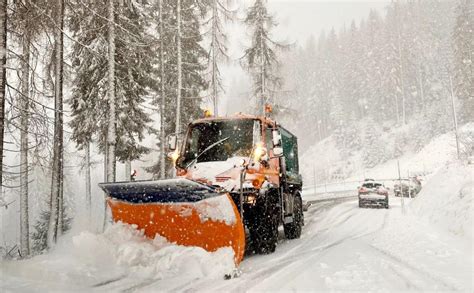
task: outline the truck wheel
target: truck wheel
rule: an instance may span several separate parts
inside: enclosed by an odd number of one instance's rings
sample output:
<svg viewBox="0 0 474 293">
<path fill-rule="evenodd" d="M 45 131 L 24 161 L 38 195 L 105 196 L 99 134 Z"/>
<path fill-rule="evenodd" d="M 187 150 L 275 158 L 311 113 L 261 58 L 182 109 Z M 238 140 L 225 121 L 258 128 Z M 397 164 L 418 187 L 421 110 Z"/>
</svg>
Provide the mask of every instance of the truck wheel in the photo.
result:
<svg viewBox="0 0 474 293">
<path fill-rule="evenodd" d="M 288 224 L 284 224 L 284 229 L 285 237 L 288 239 L 295 239 L 300 238 L 304 221 L 304 218 L 302 206 L 302 201 L 300 196 L 295 196 L 293 215 L 293 222 Z"/>
<path fill-rule="evenodd" d="M 278 239 L 279 210 L 276 203 L 277 198 L 275 194 L 269 192 L 261 203 L 254 207 L 249 227 L 250 236 L 255 252 L 259 254 L 267 254 L 272 253 L 275 251 Z"/>
</svg>

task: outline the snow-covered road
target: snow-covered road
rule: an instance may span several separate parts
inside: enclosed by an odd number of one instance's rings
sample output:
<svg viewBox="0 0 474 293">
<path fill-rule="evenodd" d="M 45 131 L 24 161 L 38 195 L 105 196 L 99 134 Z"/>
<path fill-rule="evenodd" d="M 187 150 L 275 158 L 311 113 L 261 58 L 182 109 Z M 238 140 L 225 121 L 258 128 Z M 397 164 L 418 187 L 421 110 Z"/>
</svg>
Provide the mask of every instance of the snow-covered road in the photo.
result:
<svg viewBox="0 0 474 293">
<path fill-rule="evenodd" d="M 215 273 L 220 264 L 208 263 L 210 275 L 193 273 L 204 263 L 194 263 L 187 260 L 178 261 L 173 265 L 172 259 L 166 262 L 169 271 L 176 270 L 176 274 L 150 274 L 150 269 L 154 264 L 147 263 L 131 253 L 138 260 L 132 261 L 128 268 L 120 264 L 101 263 L 84 261 L 87 265 L 78 265 L 77 255 L 71 259 L 63 253 L 53 253 L 51 257 L 42 256 L 21 262 L 4 262 L 0 272 L 0 287 L 8 291 L 41 291 L 45 289 L 55 291 L 73 290 L 84 291 L 152 292 L 159 290 L 178 291 L 257 291 L 330 290 L 472 290 L 472 249 L 468 242 L 420 221 L 409 212 L 409 206 L 407 201 L 407 213 L 402 213 L 399 198 L 391 198 L 391 209 L 358 209 L 357 200 L 348 198 L 314 203 L 305 214 L 306 223 L 301 239 L 289 241 L 281 238 L 276 253 L 268 255 L 250 255 L 240 264 L 241 276 L 225 281 L 222 275 Z M 179 268 L 184 266 L 188 268 L 182 274 Z M 141 243 L 135 245 L 151 245 Z"/>
<path fill-rule="evenodd" d="M 469 247 L 465 247 L 456 240 L 413 221 L 408 215 L 402 215 L 399 201 L 393 198 L 392 209 L 359 209 L 356 200 L 336 200 L 313 205 L 306 215 L 305 232 L 301 239 L 290 241 L 282 240 L 276 252 L 271 255 L 248 257 L 241 265 L 242 274 L 239 278 L 227 281 L 196 281 L 167 288 L 174 290 L 203 290 L 258 291 L 329 290 L 460 290 L 472 288 L 472 261 L 466 258 L 466 251 L 471 251 Z M 160 288 L 159 283 L 145 289 Z"/>
</svg>

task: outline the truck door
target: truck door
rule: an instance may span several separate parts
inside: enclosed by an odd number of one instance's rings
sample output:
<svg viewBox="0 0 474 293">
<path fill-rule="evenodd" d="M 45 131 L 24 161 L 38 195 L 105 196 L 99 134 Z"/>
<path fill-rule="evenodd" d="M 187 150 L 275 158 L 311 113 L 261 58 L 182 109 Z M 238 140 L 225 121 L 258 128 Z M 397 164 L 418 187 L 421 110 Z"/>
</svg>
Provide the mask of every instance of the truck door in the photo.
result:
<svg viewBox="0 0 474 293">
<path fill-rule="evenodd" d="M 280 128 L 280 131 L 282 139 L 283 155 L 285 163 L 287 182 L 291 184 L 296 184 L 301 185 L 301 177 L 299 174 L 298 151 L 297 142 L 297 138 L 289 132 L 283 128 Z"/>
</svg>

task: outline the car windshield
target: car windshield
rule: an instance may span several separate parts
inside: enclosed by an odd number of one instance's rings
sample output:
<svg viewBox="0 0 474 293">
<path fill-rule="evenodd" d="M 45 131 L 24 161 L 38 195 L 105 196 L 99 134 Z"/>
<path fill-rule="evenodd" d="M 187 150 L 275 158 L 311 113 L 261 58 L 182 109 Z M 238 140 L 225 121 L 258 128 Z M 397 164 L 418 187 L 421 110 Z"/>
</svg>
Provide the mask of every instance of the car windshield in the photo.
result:
<svg viewBox="0 0 474 293">
<path fill-rule="evenodd" d="M 369 183 L 365 183 L 364 182 L 363 187 L 371 189 L 374 189 L 382 186 L 383 185 L 379 183 L 375 183 L 371 182 Z"/>
<path fill-rule="evenodd" d="M 188 133 L 183 156 L 183 164 L 188 166 L 194 159 L 197 162 L 224 161 L 232 157 L 238 156 L 242 156 L 246 157 L 250 155 L 252 150 L 253 144 L 261 138 L 260 125 L 259 121 L 250 119 L 243 119 L 239 120 L 229 120 L 200 123 L 192 125 Z"/>
</svg>

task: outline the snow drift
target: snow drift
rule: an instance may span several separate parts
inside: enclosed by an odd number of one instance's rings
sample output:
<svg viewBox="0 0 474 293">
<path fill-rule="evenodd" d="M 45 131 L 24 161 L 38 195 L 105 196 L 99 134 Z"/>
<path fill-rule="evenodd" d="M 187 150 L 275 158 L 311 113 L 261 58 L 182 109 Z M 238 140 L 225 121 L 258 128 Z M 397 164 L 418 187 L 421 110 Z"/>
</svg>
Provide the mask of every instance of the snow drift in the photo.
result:
<svg viewBox="0 0 474 293">
<path fill-rule="evenodd" d="M 74 236 L 67 236 L 54 250 L 47 254 L 34 257 L 28 260 L 3 262 L 0 269 L 0 282 L 3 288 L 8 288 L 11 281 L 13 288 L 19 289 L 15 284 L 16 276 L 21 276 L 23 289 L 27 291 L 43 289 L 48 290 L 82 290 L 88 288 L 100 288 L 105 284 L 109 290 L 116 285 L 121 288 L 134 287 L 138 284 L 145 284 L 151 280 L 158 282 L 162 280 L 196 280 L 202 278 L 211 279 L 215 278 L 222 279 L 225 274 L 229 274 L 235 269 L 234 260 L 234 254 L 232 248 L 222 248 L 212 253 L 198 247 L 189 247 L 179 246 L 168 242 L 163 238 L 159 236 L 152 240 L 145 238 L 143 232 L 139 231 L 128 225 L 117 223 L 107 228 L 103 234 L 96 234 L 86 231 Z"/>
<path fill-rule="evenodd" d="M 472 226 L 474 187 L 474 165 L 463 165 L 459 163 L 453 163 L 447 165 L 430 178 L 423 187 L 420 193 L 417 197 L 410 205 L 411 210 L 432 224 L 443 227 L 456 235 L 464 237 L 472 241 Z"/>
</svg>

